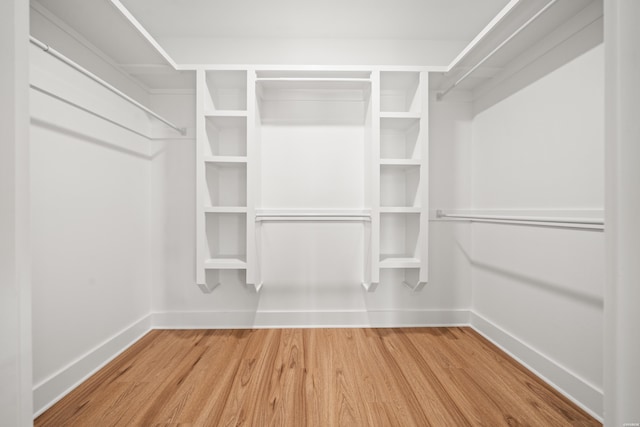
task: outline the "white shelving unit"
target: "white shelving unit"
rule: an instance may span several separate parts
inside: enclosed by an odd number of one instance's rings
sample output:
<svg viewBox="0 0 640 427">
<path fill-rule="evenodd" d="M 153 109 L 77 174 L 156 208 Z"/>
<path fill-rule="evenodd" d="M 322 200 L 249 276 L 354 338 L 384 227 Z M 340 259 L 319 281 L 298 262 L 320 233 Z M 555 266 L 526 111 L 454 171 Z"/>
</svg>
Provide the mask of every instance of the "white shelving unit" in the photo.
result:
<svg viewBox="0 0 640 427">
<path fill-rule="evenodd" d="M 197 137 L 198 141 L 196 170 L 197 176 L 197 283 L 204 292 L 210 292 L 219 285 L 219 270 L 248 270 L 248 219 L 250 212 L 247 175 L 249 166 L 248 147 L 247 70 L 199 70 L 197 74 Z"/>
<path fill-rule="evenodd" d="M 262 285 L 263 258 L 260 254 L 264 224 L 275 222 L 289 230 L 289 223 L 320 223 L 327 227 L 337 227 L 341 223 L 362 224 L 364 240 L 362 284 L 367 291 L 374 291 L 380 280 L 380 270 L 398 270 L 404 284 L 415 290 L 421 289 L 427 281 L 428 195 L 428 73 L 419 69 L 395 70 L 284 68 L 259 69 L 248 67 L 235 69 L 198 69 L 198 147 L 197 166 L 198 188 L 198 258 L 197 273 L 198 283 L 205 292 L 211 292 L 219 283 L 217 272 L 236 269 L 246 274 L 246 283 L 259 290 Z"/>
<path fill-rule="evenodd" d="M 377 268 L 403 270 L 403 284 L 415 291 L 422 289 L 428 279 L 428 104 L 428 75 L 423 72 L 399 71 L 380 71 L 379 149 L 376 158 L 376 170 L 379 195 L 374 210 L 378 212 L 372 226 L 378 230 L 374 235 L 374 246 L 377 250 Z M 373 271 L 374 283 L 364 288 L 374 289 L 380 277 L 379 271 Z"/>
</svg>

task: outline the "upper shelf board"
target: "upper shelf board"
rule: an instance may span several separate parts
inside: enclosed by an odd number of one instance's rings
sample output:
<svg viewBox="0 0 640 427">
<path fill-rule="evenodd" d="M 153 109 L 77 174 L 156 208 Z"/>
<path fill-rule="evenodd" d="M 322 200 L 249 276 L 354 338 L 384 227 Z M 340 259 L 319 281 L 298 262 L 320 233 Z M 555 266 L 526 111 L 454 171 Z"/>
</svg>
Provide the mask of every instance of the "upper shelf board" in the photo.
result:
<svg viewBox="0 0 640 427">
<path fill-rule="evenodd" d="M 258 78 L 256 81 L 256 90 L 259 98 L 263 101 L 348 101 L 360 102 L 369 98 L 371 91 L 371 81 L 368 79 L 348 78 Z"/>
<path fill-rule="evenodd" d="M 602 0 L 519 0 L 511 2 L 509 8 L 500 18 L 493 21 L 452 61 L 447 72 L 442 76 L 435 76 L 431 80 L 433 86 L 439 91 L 446 90 L 477 65 L 482 64 L 457 85 L 457 90 L 473 90 L 497 75 L 532 48 L 544 42 L 547 46 L 542 53 L 546 52 L 580 30 L 603 16 Z"/>
</svg>

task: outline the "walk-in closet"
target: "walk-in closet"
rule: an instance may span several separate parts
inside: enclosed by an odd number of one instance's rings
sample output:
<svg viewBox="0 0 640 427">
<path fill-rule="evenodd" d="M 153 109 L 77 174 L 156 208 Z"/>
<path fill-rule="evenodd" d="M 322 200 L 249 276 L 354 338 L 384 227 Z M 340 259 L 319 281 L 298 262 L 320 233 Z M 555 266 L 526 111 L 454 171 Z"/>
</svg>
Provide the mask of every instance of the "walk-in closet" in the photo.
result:
<svg viewBox="0 0 640 427">
<path fill-rule="evenodd" d="M 435 425 L 640 425 L 640 342 L 639 335 L 640 178 L 637 117 L 640 97 L 640 2 L 633 0 L 411 0 L 241 1 L 104 0 L 5 0 L 0 7 L 1 72 L 0 229 L 2 340 L 0 426 L 113 425 Z"/>
</svg>

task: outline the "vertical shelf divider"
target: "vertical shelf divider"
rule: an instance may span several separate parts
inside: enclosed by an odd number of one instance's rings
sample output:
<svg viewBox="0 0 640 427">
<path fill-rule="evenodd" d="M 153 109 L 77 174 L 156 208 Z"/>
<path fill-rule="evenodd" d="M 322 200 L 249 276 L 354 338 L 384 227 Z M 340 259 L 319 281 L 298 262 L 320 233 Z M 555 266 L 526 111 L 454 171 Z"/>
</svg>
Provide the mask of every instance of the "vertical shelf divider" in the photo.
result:
<svg viewBox="0 0 640 427">
<path fill-rule="evenodd" d="M 203 68 L 196 70 L 196 175 L 196 284 L 206 293 L 210 293 L 217 285 L 208 287 L 206 281 L 206 277 L 204 265 L 205 259 L 205 236 L 206 232 L 205 225 L 204 192 L 206 191 L 205 163 L 204 158 L 204 148 L 206 143 L 205 102 L 205 94 L 207 90 L 205 72 Z"/>
<path fill-rule="evenodd" d="M 259 225 L 256 224 L 256 204 L 258 200 L 259 190 L 259 173 L 258 164 L 259 160 L 258 151 L 257 109 L 256 98 L 256 73 L 255 69 L 247 69 L 247 198 L 246 233 L 247 260 L 246 283 L 253 286 L 257 293 L 262 286 L 262 282 L 259 263 L 260 257 Z"/>
<path fill-rule="evenodd" d="M 370 131 L 370 151 L 368 155 L 367 163 L 369 168 L 365 183 L 368 183 L 368 188 L 365 188 L 365 193 L 368 197 L 371 208 L 371 221 L 365 230 L 365 268 L 364 281 L 361 286 L 368 292 L 372 292 L 376 290 L 380 280 L 379 264 L 380 254 L 380 139 L 380 70 L 374 70 L 371 75 L 371 93 L 370 106 L 371 110 L 369 127 Z"/>
<path fill-rule="evenodd" d="M 420 186 L 419 186 L 421 211 L 420 218 L 420 232 L 419 239 L 421 267 L 419 273 L 418 283 L 413 288 L 414 291 L 420 291 L 428 281 L 429 273 L 428 257 L 429 227 L 429 124 L 429 77 L 428 72 L 420 72 L 419 95 L 421 98 L 421 130 L 418 143 L 421 144 Z"/>
</svg>

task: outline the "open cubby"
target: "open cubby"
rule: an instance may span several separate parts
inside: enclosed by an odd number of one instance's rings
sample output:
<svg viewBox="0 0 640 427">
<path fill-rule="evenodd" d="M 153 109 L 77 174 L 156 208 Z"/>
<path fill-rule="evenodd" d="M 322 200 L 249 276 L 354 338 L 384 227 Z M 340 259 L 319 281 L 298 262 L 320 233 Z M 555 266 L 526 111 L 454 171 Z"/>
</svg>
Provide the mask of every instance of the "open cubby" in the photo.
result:
<svg viewBox="0 0 640 427">
<path fill-rule="evenodd" d="M 247 174 L 246 163 L 206 163 L 206 185 L 207 189 L 205 199 L 205 207 L 242 207 L 247 205 Z"/>
<path fill-rule="evenodd" d="M 420 213 L 380 213 L 380 268 L 420 268 L 419 238 L 420 234 Z"/>
<path fill-rule="evenodd" d="M 204 156 L 246 156 L 247 152 L 247 128 L 246 117 L 210 117 L 206 118 L 206 129 L 207 143 L 204 148 Z"/>
<path fill-rule="evenodd" d="M 243 70 L 238 70 L 228 71 L 206 71 L 206 83 L 207 89 L 205 99 L 205 114 L 214 114 L 221 111 L 246 111 L 247 107 L 247 71 Z"/>
<path fill-rule="evenodd" d="M 380 83 L 380 112 L 415 113 L 419 113 L 421 109 L 419 91 L 420 81 L 420 73 L 416 72 L 394 71 L 389 71 L 385 72 L 381 72 Z"/>
<path fill-rule="evenodd" d="M 206 213 L 205 218 L 206 239 L 205 258 L 205 268 L 217 269 L 230 268 L 244 268 L 246 265 L 246 213 Z"/>
<path fill-rule="evenodd" d="M 418 142 L 418 137 L 420 133 L 420 121 L 417 119 L 391 118 L 381 118 L 380 125 L 380 159 L 420 159 L 421 155 L 420 150 L 420 145 Z"/>
<path fill-rule="evenodd" d="M 380 207 L 420 207 L 419 191 L 420 183 L 420 165 L 380 165 Z"/>
<path fill-rule="evenodd" d="M 256 81 L 256 91 L 258 98 L 260 119 L 262 124 L 286 125 L 350 125 L 359 126 L 365 123 L 369 106 L 371 90 L 371 81 L 364 79 L 326 79 L 302 78 L 298 79 L 264 78 Z"/>
</svg>

